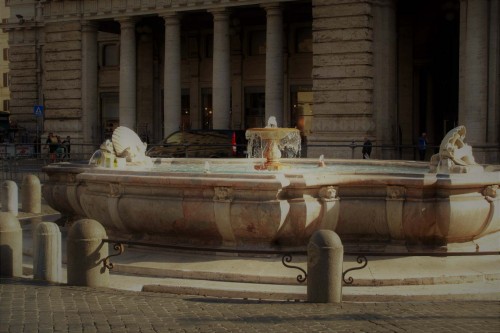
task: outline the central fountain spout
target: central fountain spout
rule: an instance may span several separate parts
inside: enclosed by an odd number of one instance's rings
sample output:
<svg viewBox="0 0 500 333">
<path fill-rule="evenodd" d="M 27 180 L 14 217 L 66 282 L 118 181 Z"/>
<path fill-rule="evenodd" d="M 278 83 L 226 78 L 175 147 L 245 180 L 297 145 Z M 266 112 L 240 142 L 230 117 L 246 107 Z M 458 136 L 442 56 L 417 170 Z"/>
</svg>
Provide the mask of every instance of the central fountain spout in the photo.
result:
<svg viewBox="0 0 500 333">
<path fill-rule="evenodd" d="M 280 160 L 284 153 L 285 157 L 297 157 L 300 151 L 301 142 L 300 131 L 294 128 L 279 128 L 277 125 L 276 118 L 271 116 L 268 121 L 268 125 L 264 128 L 251 128 L 246 131 L 246 137 L 248 141 L 248 149 L 249 157 L 262 157 L 267 160 L 263 164 L 255 165 L 255 169 L 260 170 L 278 171 L 287 167 L 287 165 L 282 164 Z"/>
</svg>

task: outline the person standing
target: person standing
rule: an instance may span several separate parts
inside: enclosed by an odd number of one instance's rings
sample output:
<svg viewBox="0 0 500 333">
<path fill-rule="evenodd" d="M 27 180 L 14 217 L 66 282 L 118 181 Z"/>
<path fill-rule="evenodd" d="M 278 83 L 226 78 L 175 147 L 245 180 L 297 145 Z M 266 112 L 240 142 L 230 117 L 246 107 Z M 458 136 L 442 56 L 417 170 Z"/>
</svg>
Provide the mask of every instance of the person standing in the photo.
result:
<svg viewBox="0 0 500 333">
<path fill-rule="evenodd" d="M 423 160 L 424 162 L 426 153 L 427 145 L 426 132 L 422 132 L 421 136 L 418 139 L 418 143 L 419 157 L 422 162 Z"/>
<path fill-rule="evenodd" d="M 366 137 L 365 136 L 362 151 L 363 159 L 369 159 L 371 154 L 372 148 L 372 144 L 370 140 Z"/>
<path fill-rule="evenodd" d="M 56 136 L 51 132 L 50 132 L 46 141 L 46 145 L 48 145 L 50 162 L 52 163 L 55 162 L 56 158 L 56 151 L 59 145 L 58 146 L 58 141 Z"/>
<path fill-rule="evenodd" d="M 65 156 L 63 157 L 70 159 L 71 147 L 71 139 L 69 135 L 62 141 L 62 144 L 65 150 Z"/>
</svg>

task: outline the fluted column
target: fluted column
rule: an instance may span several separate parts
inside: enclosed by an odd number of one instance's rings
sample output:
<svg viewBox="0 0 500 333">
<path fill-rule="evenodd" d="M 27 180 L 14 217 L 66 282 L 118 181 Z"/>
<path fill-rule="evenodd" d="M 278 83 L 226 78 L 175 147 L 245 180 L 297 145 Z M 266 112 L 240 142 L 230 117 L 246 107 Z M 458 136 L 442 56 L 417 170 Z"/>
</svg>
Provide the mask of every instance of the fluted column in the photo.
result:
<svg viewBox="0 0 500 333">
<path fill-rule="evenodd" d="M 225 8 L 211 11 L 214 19 L 213 50 L 213 75 L 212 79 L 213 109 L 213 129 L 223 129 L 231 127 L 230 121 L 231 101 L 231 71 L 230 48 L 229 23 L 229 12 Z"/>
<path fill-rule="evenodd" d="M 169 13 L 163 15 L 165 22 L 165 52 L 164 56 L 165 60 L 164 69 L 164 137 L 180 129 L 181 120 L 181 57 L 180 34 L 180 21 L 178 13 Z"/>
<path fill-rule="evenodd" d="M 283 127 L 283 92 L 284 88 L 283 57 L 283 24 L 282 9 L 278 3 L 262 5 L 266 12 L 267 19 L 266 44 L 266 72 L 265 95 L 265 124 L 270 116 L 275 116 L 279 127 Z"/>
<path fill-rule="evenodd" d="M 466 126 L 467 132 L 467 140 L 471 145 L 485 143 L 487 135 L 486 129 L 488 120 L 487 113 L 488 89 L 488 1 L 480 0 L 461 0 L 460 5 L 460 69 L 459 92 L 459 123 Z"/>
<path fill-rule="evenodd" d="M 98 61 L 97 38 L 97 22 L 82 22 L 82 122 L 82 141 L 85 143 L 94 143 L 98 136 L 96 134 L 98 119 L 98 93 L 97 89 L 98 83 Z"/>
<path fill-rule="evenodd" d="M 118 19 L 121 28 L 120 45 L 120 78 L 119 101 L 119 109 L 120 125 L 128 127 L 135 131 L 136 129 L 136 46 L 135 23 L 135 19 L 131 18 Z"/>
</svg>

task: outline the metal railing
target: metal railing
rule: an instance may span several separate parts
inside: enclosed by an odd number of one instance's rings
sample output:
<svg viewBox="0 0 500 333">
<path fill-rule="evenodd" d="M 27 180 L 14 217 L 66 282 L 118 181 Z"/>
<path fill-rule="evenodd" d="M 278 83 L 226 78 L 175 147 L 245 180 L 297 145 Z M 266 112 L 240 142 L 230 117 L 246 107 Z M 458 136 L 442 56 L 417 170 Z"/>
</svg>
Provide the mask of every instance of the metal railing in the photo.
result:
<svg viewBox="0 0 500 333">
<path fill-rule="evenodd" d="M 298 266 L 290 265 L 288 263 L 292 262 L 292 255 L 299 255 L 308 256 L 307 250 L 268 250 L 246 249 L 213 248 L 151 243 L 111 239 L 102 239 L 103 243 L 113 244 L 113 248 L 116 252 L 103 259 L 102 262 L 103 267 L 110 270 L 115 267 L 109 258 L 118 256 L 124 253 L 125 249 L 124 245 L 144 247 L 148 247 L 197 252 L 222 253 L 244 254 L 265 255 L 282 255 L 281 263 L 288 268 L 299 270 L 301 274 L 297 275 L 296 280 L 301 284 L 307 280 L 307 271 Z M 351 277 L 345 278 L 349 272 L 363 269 L 368 265 L 368 261 L 367 257 L 412 257 L 417 256 L 440 257 L 447 257 L 487 255 L 500 255 L 500 251 L 466 252 L 391 252 L 387 253 L 383 252 L 352 252 L 346 251 L 343 256 L 356 256 L 356 261 L 360 266 L 351 268 L 344 271 L 342 275 L 343 282 L 347 285 L 352 285 L 355 280 Z"/>
</svg>

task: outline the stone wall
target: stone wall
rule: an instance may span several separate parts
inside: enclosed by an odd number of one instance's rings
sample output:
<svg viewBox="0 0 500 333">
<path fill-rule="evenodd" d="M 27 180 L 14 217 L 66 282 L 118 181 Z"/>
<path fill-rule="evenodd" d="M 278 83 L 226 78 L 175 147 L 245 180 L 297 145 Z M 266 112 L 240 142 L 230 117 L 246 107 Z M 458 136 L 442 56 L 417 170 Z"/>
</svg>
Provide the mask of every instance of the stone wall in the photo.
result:
<svg viewBox="0 0 500 333">
<path fill-rule="evenodd" d="M 376 130 L 373 115 L 374 72 L 372 46 L 373 35 L 371 5 L 367 2 L 361 2 L 354 0 L 313 0 L 313 85 L 314 97 L 312 133 L 308 141 L 308 156 L 313 157 L 323 154 L 327 157 L 351 158 L 351 148 L 331 147 L 332 144 L 348 144 L 353 140 L 360 142 L 365 134 Z M 323 145 L 323 147 L 314 147 L 314 145 Z"/>
<path fill-rule="evenodd" d="M 80 127 L 78 124 L 81 116 L 82 105 L 81 94 L 81 74 L 82 62 L 81 39 L 81 31 L 80 22 L 68 22 L 47 24 L 45 28 L 46 36 L 44 50 L 44 75 L 45 119 L 45 126 L 59 135 L 70 134 Z"/>
<path fill-rule="evenodd" d="M 35 39 L 35 29 L 26 29 L 10 33 L 9 38 L 9 63 L 10 85 L 10 110 L 13 115 L 13 120 L 19 124 L 23 124 L 28 123 L 28 128 L 32 121 L 34 126 L 35 118 L 33 114 L 33 107 L 37 102 L 38 91 L 37 84 L 37 65 Z"/>
</svg>

